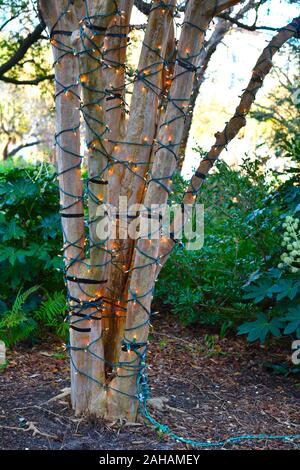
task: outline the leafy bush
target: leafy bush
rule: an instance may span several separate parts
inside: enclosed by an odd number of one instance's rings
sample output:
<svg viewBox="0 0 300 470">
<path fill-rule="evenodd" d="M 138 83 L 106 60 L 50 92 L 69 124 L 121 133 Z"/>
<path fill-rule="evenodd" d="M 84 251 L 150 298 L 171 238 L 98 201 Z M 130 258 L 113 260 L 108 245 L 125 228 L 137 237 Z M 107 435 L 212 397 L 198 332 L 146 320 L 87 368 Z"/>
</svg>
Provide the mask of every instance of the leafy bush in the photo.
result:
<svg viewBox="0 0 300 470">
<path fill-rule="evenodd" d="M 200 200 L 205 206 L 205 240 L 203 248 L 197 252 L 185 251 L 177 247 L 162 271 L 157 287 L 156 296 L 157 300 L 168 305 L 173 313 L 186 323 L 198 322 L 207 325 L 217 325 L 221 327 L 221 334 L 225 334 L 228 328 L 238 326 L 238 334 L 246 334 L 249 342 L 258 340 L 263 344 L 270 336 L 293 335 L 300 339 L 300 235 L 299 231 L 300 197 L 298 154 L 293 146 L 288 146 L 286 139 L 282 145 L 283 155 L 292 159 L 297 165 L 288 170 L 288 179 L 284 182 L 280 179 L 281 175 L 270 172 L 264 172 L 262 161 L 245 159 L 240 171 L 233 170 L 224 163 L 220 162 L 217 167 L 217 171 L 208 178 L 204 191 L 200 194 Z M 186 187 L 181 177 L 176 178 L 177 200 Z"/>
<path fill-rule="evenodd" d="M 259 162 L 245 159 L 242 171 L 233 170 L 221 161 L 218 165 L 217 171 L 209 177 L 204 190 L 201 194 L 198 202 L 203 203 L 205 208 L 205 239 L 203 248 L 198 251 L 186 251 L 177 247 L 163 269 L 156 288 L 156 300 L 169 305 L 173 313 L 186 323 L 198 322 L 209 325 L 222 325 L 222 331 L 249 318 L 249 306 L 243 298 L 243 286 L 252 272 L 269 265 L 270 252 L 276 252 L 280 243 L 280 235 L 277 229 L 279 224 L 278 219 L 279 210 L 273 202 L 272 188 L 276 180 L 270 173 L 267 180 Z M 181 192 L 185 189 L 182 180 L 177 176 L 177 192 Z M 253 314 L 258 310 L 255 305 L 251 306 Z"/>
<path fill-rule="evenodd" d="M 61 245 L 61 232 L 59 216 L 58 191 L 53 172 L 50 166 L 44 164 L 35 166 L 9 163 L 0 165 L 0 257 L 1 278 L 0 282 L 1 296 L 10 306 L 22 284 L 25 289 L 37 284 L 46 288 L 51 287 L 51 291 L 61 289 L 61 275 L 59 271 L 62 266 L 62 258 L 58 256 Z"/>
<path fill-rule="evenodd" d="M 0 283 L 0 337 L 10 344 L 40 332 L 42 324 L 59 332 L 63 331 L 58 327 L 57 322 L 61 323 L 65 304 L 62 300 L 63 281 L 61 271 L 63 258 L 58 255 L 62 244 L 59 214 L 59 203 L 58 190 L 53 169 L 47 164 L 29 165 L 20 160 L 0 163 L 0 268 L 1 272 Z M 60 304 L 60 309 L 53 310 L 53 305 L 58 305 L 58 300 Z M 39 285 L 38 289 L 32 286 Z"/>
<path fill-rule="evenodd" d="M 270 335 L 276 336 L 293 334 L 300 338 L 300 256 L 300 248 L 298 228 L 299 224 L 299 220 L 291 216 L 287 216 L 283 225 L 283 240 L 281 244 L 288 251 L 281 254 L 278 267 L 269 269 L 268 271 L 258 271 L 252 274 L 244 287 L 244 298 L 250 300 L 259 305 L 260 311 L 255 321 L 245 323 L 238 328 L 238 334 L 247 334 L 247 338 L 250 342 L 258 340 L 263 344 Z"/>
</svg>

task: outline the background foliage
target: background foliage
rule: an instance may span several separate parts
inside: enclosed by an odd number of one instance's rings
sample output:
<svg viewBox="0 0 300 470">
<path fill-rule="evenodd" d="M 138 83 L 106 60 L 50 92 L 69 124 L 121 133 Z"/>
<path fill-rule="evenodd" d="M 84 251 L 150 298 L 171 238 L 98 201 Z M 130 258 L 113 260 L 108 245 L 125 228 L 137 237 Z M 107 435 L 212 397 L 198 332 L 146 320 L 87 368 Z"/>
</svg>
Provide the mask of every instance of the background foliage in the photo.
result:
<svg viewBox="0 0 300 470">
<path fill-rule="evenodd" d="M 59 255 L 61 246 L 61 230 L 59 216 L 58 189 L 55 181 L 53 168 L 45 164 L 34 166 L 18 160 L 14 162 L 10 161 L 0 164 L 0 268 L 1 272 L 0 283 L 0 337 L 4 338 L 9 343 L 13 343 L 32 334 L 43 323 L 45 327 L 50 326 L 61 333 L 61 324 L 63 319 L 64 305 L 61 292 L 63 288 L 62 275 L 62 259 Z M 47 301 L 48 311 L 44 309 Z M 60 301 L 60 308 L 56 307 Z"/>
</svg>

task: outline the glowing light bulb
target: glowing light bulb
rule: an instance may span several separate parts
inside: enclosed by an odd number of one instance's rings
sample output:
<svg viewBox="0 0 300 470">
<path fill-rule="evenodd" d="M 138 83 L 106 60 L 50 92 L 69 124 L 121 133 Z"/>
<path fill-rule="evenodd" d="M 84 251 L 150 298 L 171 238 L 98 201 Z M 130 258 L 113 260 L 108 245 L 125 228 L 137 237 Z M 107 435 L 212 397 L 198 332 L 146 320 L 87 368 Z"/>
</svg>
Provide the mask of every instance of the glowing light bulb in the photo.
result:
<svg viewBox="0 0 300 470">
<path fill-rule="evenodd" d="M 82 74 L 80 77 L 80 82 L 82 83 L 86 83 L 88 80 L 88 75 L 86 74 Z"/>
</svg>

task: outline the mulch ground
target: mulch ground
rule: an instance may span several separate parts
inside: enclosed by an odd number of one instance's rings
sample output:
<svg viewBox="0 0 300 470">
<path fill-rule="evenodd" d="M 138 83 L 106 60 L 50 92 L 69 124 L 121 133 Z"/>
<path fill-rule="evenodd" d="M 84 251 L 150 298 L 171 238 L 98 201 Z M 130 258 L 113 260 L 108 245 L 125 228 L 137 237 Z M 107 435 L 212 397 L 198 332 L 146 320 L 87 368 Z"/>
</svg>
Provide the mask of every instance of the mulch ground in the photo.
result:
<svg viewBox="0 0 300 470">
<path fill-rule="evenodd" d="M 150 411 L 159 422 L 166 424 L 179 436 L 197 440 L 223 440 L 231 436 L 257 434 L 289 435 L 300 434 L 300 376 L 277 376 L 266 369 L 265 362 L 279 363 L 289 360 L 289 344 L 275 343 L 266 350 L 257 345 L 249 345 L 241 338 L 232 337 L 221 339 L 216 335 L 199 327 L 187 328 L 177 324 L 172 318 L 164 319 L 160 316 L 154 324 L 149 357 L 149 376 L 151 391 Z M 51 338 L 30 349 L 23 346 L 8 353 L 9 366 L 0 372 L 0 449 L 67 449 L 101 449 L 105 450 L 142 449 L 181 449 L 192 448 L 162 434 L 147 424 L 132 426 L 100 422 L 93 423 L 84 418 L 76 418 L 71 410 L 68 396 L 48 402 L 51 398 L 56 397 L 65 387 L 69 387 L 69 365 L 61 344 Z M 291 441 L 264 440 L 259 442 L 247 441 L 224 447 L 236 449 L 295 449 L 295 444 Z"/>
</svg>

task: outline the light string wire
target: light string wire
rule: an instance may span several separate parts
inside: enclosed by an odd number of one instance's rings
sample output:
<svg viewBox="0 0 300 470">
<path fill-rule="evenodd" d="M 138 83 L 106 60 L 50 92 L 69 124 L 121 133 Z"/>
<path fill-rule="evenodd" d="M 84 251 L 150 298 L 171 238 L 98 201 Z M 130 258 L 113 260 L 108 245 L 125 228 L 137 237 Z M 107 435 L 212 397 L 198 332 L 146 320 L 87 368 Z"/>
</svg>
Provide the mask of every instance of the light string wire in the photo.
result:
<svg viewBox="0 0 300 470">
<path fill-rule="evenodd" d="M 143 46 L 157 55 L 157 61 L 141 70 L 134 71 L 126 64 L 107 57 L 112 50 L 103 48 L 104 38 L 114 37 L 127 39 L 127 44 L 119 47 L 120 50 L 128 44 L 127 32 L 131 25 L 117 25 L 117 32 L 113 32 L 114 24 L 107 29 L 95 25 L 109 15 L 99 14 L 89 15 L 88 0 L 84 0 L 86 13 L 80 21 L 80 49 L 71 47 L 56 36 L 69 37 L 73 32 L 60 30 L 58 26 L 60 22 L 73 6 L 73 1 L 69 0 L 67 7 L 60 15 L 50 32 L 51 43 L 58 53 L 55 66 L 69 54 L 76 56 L 79 61 L 86 57 L 90 59 L 89 64 L 93 64 L 91 69 L 79 73 L 76 83 L 65 85 L 55 80 L 59 90 L 56 95 L 56 99 L 63 93 L 67 96 L 74 95 L 80 102 L 80 111 L 86 127 L 93 139 L 85 142 L 89 153 L 100 159 L 104 163 L 98 172 L 86 178 L 82 196 L 77 195 L 59 186 L 61 193 L 74 201 L 68 205 L 61 207 L 61 217 L 71 219 L 86 217 L 86 209 L 81 213 L 74 214 L 65 212 L 82 202 L 86 208 L 88 201 L 100 206 L 108 201 L 100 199 L 93 187 L 109 187 L 108 173 L 114 170 L 114 165 L 121 165 L 124 169 L 143 181 L 146 191 L 150 183 L 154 183 L 169 194 L 171 190 L 170 185 L 179 161 L 178 152 L 180 142 L 173 142 L 172 138 L 166 143 L 156 140 L 152 142 L 144 139 L 139 142 L 132 142 L 111 139 L 108 134 L 110 130 L 106 123 L 99 120 L 92 115 L 89 109 L 98 106 L 103 108 L 108 113 L 119 108 L 128 113 L 129 106 L 126 100 L 127 89 L 139 81 L 152 93 L 160 98 L 160 107 L 172 104 L 178 113 L 175 117 L 160 124 L 160 128 L 166 128 L 178 120 L 185 120 L 190 110 L 184 103 L 189 101 L 189 97 L 176 98 L 171 96 L 170 87 L 179 76 L 193 74 L 198 71 L 197 60 L 203 50 L 191 55 L 189 51 L 181 56 L 178 51 L 174 60 L 174 50 L 171 59 L 162 56 L 159 48 L 155 49 L 143 41 Z M 153 265 L 160 265 L 161 260 L 169 253 L 158 256 L 152 256 L 143 250 L 136 244 L 135 249 L 147 259 L 146 263 L 140 266 L 119 267 L 117 258 L 123 251 L 108 248 L 107 241 L 96 241 L 91 234 L 91 227 L 99 221 L 101 217 L 85 220 L 85 229 L 90 231 L 89 246 L 84 248 L 86 256 L 70 258 L 64 255 L 65 263 L 64 275 L 69 309 L 67 317 L 70 327 L 79 333 L 91 333 L 91 327 L 86 327 L 86 322 L 102 322 L 104 318 L 115 319 L 126 318 L 127 305 L 132 302 L 144 310 L 147 316 L 143 322 L 130 328 L 125 328 L 120 350 L 134 353 L 133 359 L 125 362 L 111 362 L 93 350 L 93 346 L 103 339 L 103 332 L 83 347 L 69 344 L 70 359 L 73 370 L 92 381 L 104 389 L 117 392 L 138 401 L 140 411 L 149 422 L 162 432 L 183 443 L 201 447 L 218 447 L 246 440 L 277 440 L 292 441 L 300 438 L 299 434 L 290 436 L 260 435 L 243 435 L 216 442 L 191 440 L 178 436 L 167 426 L 158 422 L 151 416 L 147 407 L 149 392 L 147 373 L 147 362 L 148 342 L 138 342 L 129 338 L 134 330 L 138 330 L 149 324 L 153 313 L 144 306 L 143 299 L 153 294 L 154 288 L 139 294 L 128 288 L 128 299 L 121 295 L 118 302 L 105 295 L 91 296 L 84 286 L 105 284 L 107 280 L 103 279 L 81 278 L 69 273 L 72 267 L 77 264 L 82 264 L 90 270 L 94 268 L 108 268 L 111 264 L 130 278 L 134 270 Z M 101 382 L 97 378 L 78 368 L 71 352 L 85 352 L 110 367 L 115 375 L 122 378 L 136 377 L 137 394 L 132 395 Z M 166 149 L 174 161 L 175 170 L 169 175 L 155 176 L 152 171 L 153 161 L 129 161 L 118 156 L 114 149 L 121 145 L 127 145 L 148 148 L 150 152 L 154 150 L 154 158 L 161 149 Z M 105 89 L 98 89 L 91 86 L 89 78 L 101 69 L 124 70 L 125 81 L 123 86 L 116 88 L 105 83 Z M 63 152 L 65 157 L 77 157 L 79 162 L 59 172 L 58 178 L 70 171 L 81 168 L 85 156 L 61 146 L 60 139 L 63 134 L 80 132 L 80 123 L 74 127 L 61 130 L 55 137 L 56 146 Z M 177 64 L 182 70 L 169 79 L 169 86 L 160 88 L 150 80 L 163 70 L 170 76 L 170 71 Z M 167 12 L 175 18 L 179 13 L 172 3 L 162 1 L 152 4 L 150 15 L 158 8 L 163 15 Z M 74 91 L 80 85 L 93 93 L 93 102 L 83 102 L 81 96 Z M 80 240 L 70 241 L 63 229 L 64 241 L 63 253 L 73 248 L 80 249 Z M 95 248 L 104 253 L 103 262 L 94 264 L 86 261 Z M 75 283 L 85 299 L 74 297 L 69 290 L 70 283 Z M 111 18 L 119 18 L 122 14 L 115 0 L 112 2 Z M 205 33 L 199 26 L 188 21 L 183 21 L 180 27 L 187 27 L 199 30 L 201 34 Z M 118 213 L 119 221 L 125 215 L 132 219 L 139 215 Z M 191 195 L 196 196 L 200 188 L 192 186 Z M 197 172 L 195 176 L 203 181 L 207 175 Z M 146 207 L 145 215 L 151 219 L 151 209 Z M 117 371 L 120 367 L 125 372 L 120 376 Z M 171 235 L 174 244 L 178 243 L 178 239 Z M 229 143 L 225 133 L 225 146 Z M 102 38 L 100 46 L 97 40 Z M 211 165 L 216 161 L 212 158 Z M 163 229 L 160 222 L 159 230 Z M 123 28 L 126 33 L 120 32 Z"/>
</svg>

